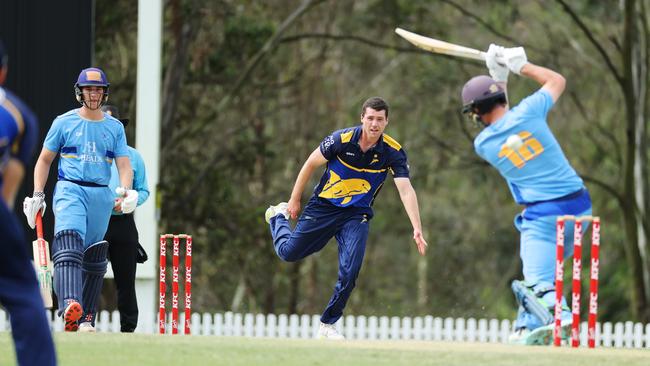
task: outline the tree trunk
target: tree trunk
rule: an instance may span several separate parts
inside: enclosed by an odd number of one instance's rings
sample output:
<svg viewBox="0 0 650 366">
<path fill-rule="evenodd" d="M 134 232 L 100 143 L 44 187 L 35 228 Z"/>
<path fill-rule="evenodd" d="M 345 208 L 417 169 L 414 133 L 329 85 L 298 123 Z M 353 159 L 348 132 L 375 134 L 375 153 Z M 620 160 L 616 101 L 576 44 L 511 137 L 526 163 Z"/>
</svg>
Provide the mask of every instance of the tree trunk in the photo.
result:
<svg viewBox="0 0 650 366">
<path fill-rule="evenodd" d="M 638 248 L 638 241 L 637 232 L 638 225 L 633 207 L 630 207 L 622 211 L 624 215 L 626 237 L 625 248 L 626 259 L 630 268 L 630 272 L 632 277 L 632 290 L 631 299 L 632 311 L 635 319 L 647 322 L 644 318 L 647 314 L 647 303 L 641 257 Z M 626 199 L 633 203 L 633 197 L 627 197 Z"/>
<path fill-rule="evenodd" d="M 646 252 L 647 240 L 647 234 L 644 228 L 646 201 L 646 194 L 645 190 L 647 177 L 644 173 L 646 152 L 644 148 L 646 138 L 645 119 L 645 103 L 647 80 L 647 67 L 644 30 L 637 13 L 637 4 L 635 0 L 628 0 L 625 4 L 625 13 L 623 55 L 624 78 L 623 85 L 626 107 L 626 137 L 627 141 L 624 174 L 625 179 L 624 194 L 626 205 L 625 215 L 627 240 L 627 247 L 626 254 L 633 277 L 633 311 L 637 319 L 648 322 L 648 289 L 647 285 L 650 277 Z"/>
<path fill-rule="evenodd" d="M 648 115 L 648 84 L 649 78 L 648 69 L 649 65 L 648 50 L 648 28 L 645 2 L 641 1 L 636 13 L 637 38 L 632 51 L 633 83 L 634 100 L 636 101 L 635 112 L 636 136 L 635 134 L 636 157 L 634 174 L 636 188 L 635 197 L 638 210 L 639 230 L 639 241 L 638 245 L 643 267 L 643 279 L 645 284 L 646 304 L 650 303 L 650 255 L 649 251 L 650 235 L 647 228 L 648 212 L 650 204 L 648 200 L 648 159 L 647 128 L 646 123 Z M 646 322 L 650 321 L 650 309 L 646 306 L 640 318 Z"/>
<path fill-rule="evenodd" d="M 171 128 L 170 126 L 176 113 L 180 92 L 187 69 L 188 48 L 196 32 L 197 25 L 193 14 L 187 18 L 183 16 L 181 7 L 180 0 L 172 0 L 169 5 L 172 10 L 172 20 L 171 29 L 176 46 L 172 48 L 169 64 L 163 81 L 162 94 L 161 127 L 163 136 L 169 135 Z"/>
</svg>

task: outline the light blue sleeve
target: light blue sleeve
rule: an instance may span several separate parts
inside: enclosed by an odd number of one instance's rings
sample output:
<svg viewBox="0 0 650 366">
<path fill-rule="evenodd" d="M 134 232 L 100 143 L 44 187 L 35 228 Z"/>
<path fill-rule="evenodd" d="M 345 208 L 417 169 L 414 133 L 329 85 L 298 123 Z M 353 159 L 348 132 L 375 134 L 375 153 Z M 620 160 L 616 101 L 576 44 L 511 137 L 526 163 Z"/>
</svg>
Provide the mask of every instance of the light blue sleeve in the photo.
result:
<svg viewBox="0 0 650 366">
<path fill-rule="evenodd" d="M 57 117 L 53 122 L 48 132 L 44 141 L 43 146 L 50 151 L 58 153 L 63 143 L 61 133 L 61 122 L 60 124 L 61 119 Z"/>
<path fill-rule="evenodd" d="M 143 159 L 139 153 L 134 149 L 130 149 L 131 155 L 131 162 L 134 173 L 133 184 L 133 189 L 138 192 L 138 199 L 137 206 L 142 205 L 148 198 L 150 194 L 148 187 L 147 179 L 146 170 Z"/>
<path fill-rule="evenodd" d="M 541 117 L 545 119 L 548 113 L 554 104 L 552 97 L 549 92 L 543 89 L 539 89 L 538 91 L 532 94 L 521 101 L 517 107 L 521 112 L 523 116 L 534 117 Z"/>
<path fill-rule="evenodd" d="M 485 139 L 485 134 L 487 134 L 485 128 L 482 132 L 477 135 L 473 143 L 474 145 L 474 149 L 477 155 L 485 160 L 487 160 L 485 156 L 484 151 L 482 144 Z"/>
</svg>

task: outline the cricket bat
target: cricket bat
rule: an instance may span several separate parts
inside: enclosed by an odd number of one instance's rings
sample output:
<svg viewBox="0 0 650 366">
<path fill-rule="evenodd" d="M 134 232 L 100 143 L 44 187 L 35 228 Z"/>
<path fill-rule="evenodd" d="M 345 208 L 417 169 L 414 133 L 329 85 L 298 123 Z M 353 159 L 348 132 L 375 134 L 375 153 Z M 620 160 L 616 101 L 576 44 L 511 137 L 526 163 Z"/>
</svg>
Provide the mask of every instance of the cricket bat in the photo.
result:
<svg viewBox="0 0 650 366">
<path fill-rule="evenodd" d="M 41 294 L 44 302 L 45 308 L 51 309 L 53 307 L 52 296 L 52 264 L 50 260 L 50 255 L 48 242 L 43 239 L 43 228 L 41 212 L 39 211 L 36 216 L 36 225 L 37 239 L 33 243 L 33 250 L 34 264 L 39 284 Z"/>
<path fill-rule="evenodd" d="M 433 53 L 441 54 L 484 61 L 485 59 L 485 52 L 470 48 L 450 43 L 413 33 L 400 28 L 396 28 L 395 32 L 402 37 L 417 47 Z"/>
</svg>

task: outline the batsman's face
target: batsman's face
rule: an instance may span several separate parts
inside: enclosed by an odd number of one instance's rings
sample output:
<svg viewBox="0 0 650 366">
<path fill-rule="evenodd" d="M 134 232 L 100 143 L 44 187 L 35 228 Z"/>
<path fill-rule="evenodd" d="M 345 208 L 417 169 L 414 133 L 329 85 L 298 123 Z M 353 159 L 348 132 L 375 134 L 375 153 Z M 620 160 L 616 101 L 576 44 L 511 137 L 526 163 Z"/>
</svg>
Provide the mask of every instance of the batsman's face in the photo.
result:
<svg viewBox="0 0 650 366">
<path fill-rule="evenodd" d="M 363 133 L 371 139 L 377 139 L 380 137 L 388 123 L 388 119 L 386 116 L 386 110 L 377 111 L 369 107 L 365 109 L 365 113 L 361 116 L 361 120 Z"/>
<path fill-rule="evenodd" d="M 82 88 L 83 97 L 87 104 L 90 109 L 95 109 L 99 108 L 104 92 L 104 88 L 100 87 L 90 86 L 92 87 L 86 87 Z"/>
</svg>

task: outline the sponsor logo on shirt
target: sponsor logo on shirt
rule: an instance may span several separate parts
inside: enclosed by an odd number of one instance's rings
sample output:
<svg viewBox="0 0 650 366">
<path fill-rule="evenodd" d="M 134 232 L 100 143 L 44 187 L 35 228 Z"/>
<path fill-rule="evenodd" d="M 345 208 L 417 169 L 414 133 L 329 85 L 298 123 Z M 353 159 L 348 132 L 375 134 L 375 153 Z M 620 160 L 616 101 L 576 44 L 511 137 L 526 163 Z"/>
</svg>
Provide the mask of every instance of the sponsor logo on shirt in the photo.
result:
<svg viewBox="0 0 650 366">
<path fill-rule="evenodd" d="M 100 163 L 104 162 L 103 157 L 98 156 L 97 153 L 96 143 L 93 141 L 89 141 L 84 144 L 83 153 L 79 155 L 79 160 L 83 162 L 94 163 Z"/>
<path fill-rule="evenodd" d="M 323 144 L 322 142 L 323 150 L 325 151 L 329 150 L 329 149 L 334 143 L 334 137 L 331 135 L 324 139 Z"/>
</svg>

